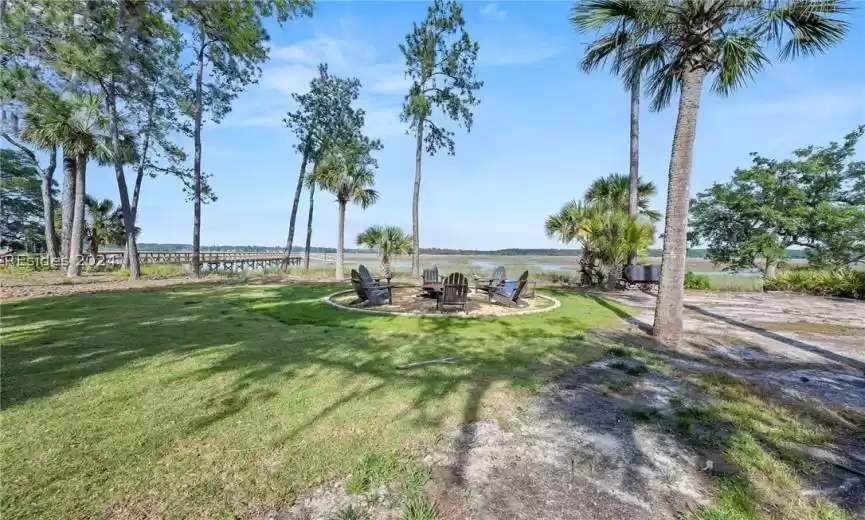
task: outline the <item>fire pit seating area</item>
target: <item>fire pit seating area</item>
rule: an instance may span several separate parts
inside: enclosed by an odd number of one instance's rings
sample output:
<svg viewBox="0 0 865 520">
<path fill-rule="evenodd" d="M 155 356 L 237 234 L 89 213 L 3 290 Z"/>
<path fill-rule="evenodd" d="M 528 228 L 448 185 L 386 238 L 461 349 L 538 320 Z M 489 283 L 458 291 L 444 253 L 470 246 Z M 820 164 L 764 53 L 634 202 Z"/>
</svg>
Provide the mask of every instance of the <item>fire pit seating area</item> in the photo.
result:
<svg viewBox="0 0 865 520">
<path fill-rule="evenodd" d="M 445 276 L 440 275 L 436 265 L 423 270 L 420 286 L 391 284 L 388 280 L 371 276 L 367 268 L 362 265 L 350 272 L 353 291 L 334 295 L 327 300 L 331 303 L 349 309 L 366 309 L 375 312 L 418 315 L 493 316 L 550 310 L 558 302 L 550 297 L 527 295 L 533 283 L 528 280 L 528 270 L 515 280 L 506 278 L 504 267 L 498 267 L 490 278 L 475 277 L 473 286 L 465 274 L 458 272 L 449 273 Z"/>
</svg>

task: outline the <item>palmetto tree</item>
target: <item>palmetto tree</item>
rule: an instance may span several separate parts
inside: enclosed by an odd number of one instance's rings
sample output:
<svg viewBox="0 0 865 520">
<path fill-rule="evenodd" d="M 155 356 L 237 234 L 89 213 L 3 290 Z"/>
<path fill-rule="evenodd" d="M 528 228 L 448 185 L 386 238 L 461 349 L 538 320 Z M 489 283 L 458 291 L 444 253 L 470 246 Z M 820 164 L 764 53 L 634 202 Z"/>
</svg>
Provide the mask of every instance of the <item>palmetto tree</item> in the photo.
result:
<svg viewBox="0 0 865 520">
<path fill-rule="evenodd" d="M 106 244 L 121 245 L 125 237 L 123 226 L 122 216 L 115 208 L 114 202 L 108 198 L 99 201 L 88 195 L 85 199 L 87 218 L 85 233 L 89 242 L 90 252 L 94 257 L 98 254 L 100 245 Z"/>
<path fill-rule="evenodd" d="M 66 177 L 64 184 L 63 210 L 64 216 L 61 232 L 62 250 L 68 251 L 68 276 L 80 276 L 80 263 L 76 261 L 82 252 L 85 222 L 86 173 L 87 163 L 92 154 L 105 157 L 110 153 L 109 141 L 104 132 L 108 122 L 102 113 L 102 97 L 91 93 L 77 93 L 65 99 L 58 97 L 47 98 L 44 103 L 29 111 L 25 117 L 25 128 L 22 134 L 27 140 L 43 147 L 60 144 L 63 148 Z M 74 166 L 74 178 L 69 180 L 70 169 Z M 73 185 L 75 195 L 69 197 Z M 68 216 L 71 212 L 71 224 Z"/>
<path fill-rule="evenodd" d="M 612 208 L 620 209 L 630 214 L 630 193 L 631 189 L 629 176 L 614 173 L 595 180 L 589 187 L 585 195 L 585 200 L 590 203 L 606 205 Z M 657 194 L 657 189 L 654 183 L 639 178 L 637 184 L 637 211 L 634 215 L 643 217 L 652 222 L 660 221 L 661 213 L 649 207 L 649 198 Z"/>
<path fill-rule="evenodd" d="M 557 239 L 566 244 L 576 241 L 581 244 L 585 262 L 590 266 L 599 261 L 607 271 L 608 287 L 614 287 L 617 280 L 620 267 L 627 261 L 629 254 L 644 250 L 653 242 L 653 229 L 650 223 L 638 217 L 631 216 L 622 208 L 576 201 L 570 201 L 563 206 L 560 211 L 548 217 L 545 223 L 545 232 L 548 237 Z"/>
<path fill-rule="evenodd" d="M 637 216 L 639 208 L 639 122 L 641 75 L 624 75 L 626 67 L 625 50 L 637 44 L 636 40 L 642 33 L 637 26 L 643 21 L 636 16 L 629 20 L 624 20 L 616 27 L 611 27 L 609 31 L 588 45 L 586 52 L 581 63 L 582 69 L 587 73 L 609 64 L 611 73 L 623 77 L 626 89 L 630 92 L 630 117 L 629 126 L 630 136 L 629 171 L 627 187 L 627 210 L 630 215 Z M 604 28 L 597 25 L 597 17 L 593 14 L 595 2 L 577 2 L 572 11 L 571 22 L 578 31 L 586 32 Z"/>
<path fill-rule="evenodd" d="M 378 251 L 380 262 L 380 275 L 388 279 L 392 277 L 391 260 L 393 257 L 411 253 L 412 249 L 413 240 L 412 236 L 404 233 L 399 227 L 393 226 L 371 226 L 358 235 L 355 243 L 359 246 L 364 246 Z"/>
<path fill-rule="evenodd" d="M 674 93 L 678 93 L 678 112 L 670 161 L 663 259 L 653 332 L 660 342 L 673 345 L 681 342 L 687 223 L 690 180 L 697 116 L 703 84 L 712 77 L 711 90 L 725 97 L 744 85 L 770 62 L 764 50 L 768 46 L 778 47 L 780 60 L 823 52 L 844 38 L 848 24 L 837 17 L 849 9 L 842 0 L 769 0 L 699 0 L 630 2 L 623 0 L 591 0 L 580 4 L 581 18 L 586 26 L 596 27 L 615 37 L 608 39 L 608 45 L 619 49 L 620 66 L 626 81 L 645 76 L 644 86 L 652 99 L 651 108 L 657 111 L 668 105 Z"/>
<path fill-rule="evenodd" d="M 621 268 L 627 261 L 629 256 L 633 253 L 644 250 L 654 241 L 652 225 L 631 215 L 621 209 L 615 208 L 593 212 L 583 223 L 583 232 L 592 246 L 596 259 L 607 268 L 607 289 L 615 288 Z"/>
<path fill-rule="evenodd" d="M 328 153 L 316 167 L 313 176 L 313 181 L 318 187 L 335 195 L 339 210 L 338 221 L 337 254 L 335 270 L 335 277 L 340 281 L 344 276 L 344 233 L 346 208 L 349 203 L 358 205 L 365 209 L 377 201 L 379 195 L 372 187 L 375 181 L 374 162 L 370 157 L 366 148 L 356 143 L 342 150 L 336 150 Z"/>
</svg>

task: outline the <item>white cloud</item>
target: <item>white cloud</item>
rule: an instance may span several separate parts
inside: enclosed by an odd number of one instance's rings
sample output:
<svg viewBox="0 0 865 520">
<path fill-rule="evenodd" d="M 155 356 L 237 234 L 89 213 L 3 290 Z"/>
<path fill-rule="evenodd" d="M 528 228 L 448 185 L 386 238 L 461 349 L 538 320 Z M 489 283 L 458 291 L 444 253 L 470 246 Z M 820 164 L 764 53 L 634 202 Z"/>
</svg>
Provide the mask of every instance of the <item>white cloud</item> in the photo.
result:
<svg viewBox="0 0 865 520">
<path fill-rule="evenodd" d="M 304 91 L 308 86 L 308 82 L 316 73 L 315 68 L 321 63 L 326 63 L 333 73 L 344 76 L 354 76 L 361 80 L 364 90 L 379 94 L 403 93 L 407 91 L 410 83 L 404 76 L 404 64 L 398 61 L 382 61 L 376 54 L 375 48 L 363 40 L 325 36 L 319 36 L 312 39 L 288 46 L 271 48 L 271 55 L 275 62 L 289 62 L 295 67 L 303 67 L 311 71 L 305 84 L 301 89 L 291 81 L 283 82 L 295 91 Z M 303 73 L 296 76 L 304 77 Z"/>
<path fill-rule="evenodd" d="M 499 8 L 497 4 L 493 2 L 491 2 L 482 6 L 479 11 L 481 15 L 492 19 L 496 19 L 500 20 L 505 18 L 506 14 L 503 10 Z"/>
<path fill-rule="evenodd" d="M 318 63 L 326 63 L 331 67 L 337 70 L 343 71 L 355 69 L 375 61 L 375 52 L 374 47 L 360 40 L 337 38 L 329 36 L 319 36 L 312 39 L 287 46 L 278 46 L 271 48 L 271 58 L 275 60 L 288 61 L 316 67 Z"/>
<path fill-rule="evenodd" d="M 393 136 L 404 135 L 406 130 L 406 124 L 400 121 L 400 110 L 395 108 L 369 108 L 365 107 L 366 114 L 365 121 L 365 127 L 367 134 L 371 137 L 383 139 L 384 138 Z"/>
<path fill-rule="evenodd" d="M 282 65 L 269 67 L 264 73 L 261 80 L 261 84 L 266 87 L 276 90 L 289 97 L 293 93 L 305 92 L 309 86 L 309 82 L 316 76 L 317 72 L 315 68 L 302 65 Z"/>
<path fill-rule="evenodd" d="M 530 31 L 524 30 L 520 31 L 496 32 L 494 37 L 481 39 L 478 60 L 481 65 L 490 66 L 506 66 L 531 64 L 547 60 L 555 56 L 561 51 L 562 47 L 560 43 L 540 34 Z"/>
<path fill-rule="evenodd" d="M 405 76 L 404 72 L 400 70 L 392 73 L 382 73 L 378 80 L 371 84 L 370 86 L 373 91 L 379 93 L 395 93 L 404 94 L 408 91 L 411 84 L 411 80 Z"/>
<path fill-rule="evenodd" d="M 371 136 L 381 137 L 402 134 L 404 129 L 398 119 L 402 97 L 411 84 L 405 77 L 402 62 L 381 60 L 376 54 L 375 47 L 360 39 L 320 35 L 288 46 L 275 46 L 271 48 L 271 62 L 264 68 L 260 82 L 246 102 L 239 106 L 226 121 L 226 126 L 261 127 L 279 127 L 286 112 L 293 108 L 291 94 L 306 92 L 312 79 L 317 76 L 317 65 L 325 62 L 334 75 L 358 77 L 362 84 L 360 104 L 367 112 L 366 126 Z"/>
</svg>

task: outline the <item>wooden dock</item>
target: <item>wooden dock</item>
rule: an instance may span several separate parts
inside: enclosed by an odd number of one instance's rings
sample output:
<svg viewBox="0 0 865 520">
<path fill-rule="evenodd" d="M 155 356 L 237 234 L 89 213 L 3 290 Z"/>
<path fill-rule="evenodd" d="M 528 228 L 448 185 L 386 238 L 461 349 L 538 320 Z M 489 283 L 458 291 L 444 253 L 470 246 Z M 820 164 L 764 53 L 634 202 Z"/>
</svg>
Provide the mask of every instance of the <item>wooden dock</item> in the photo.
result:
<svg viewBox="0 0 865 520">
<path fill-rule="evenodd" d="M 286 257 L 284 253 L 276 252 L 271 253 L 249 252 L 200 252 L 199 259 L 202 271 L 207 272 L 237 272 L 285 266 L 301 266 L 301 257 Z M 154 264 L 169 264 L 192 265 L 192 252 L 139 252 L 139 261 L 141 265 Z M 82 255 L 80 261 L 82 265 L 109 270 L 120 268 L 123 263 L 124 254 L 121 250 L 90 255 Z M 27 265 L 44 267 L 53 265 L 59 268 L 62 264 L 44 254 L 25 254 L 13 255 L 0 256 L 0 265 Z"/>
</svg>

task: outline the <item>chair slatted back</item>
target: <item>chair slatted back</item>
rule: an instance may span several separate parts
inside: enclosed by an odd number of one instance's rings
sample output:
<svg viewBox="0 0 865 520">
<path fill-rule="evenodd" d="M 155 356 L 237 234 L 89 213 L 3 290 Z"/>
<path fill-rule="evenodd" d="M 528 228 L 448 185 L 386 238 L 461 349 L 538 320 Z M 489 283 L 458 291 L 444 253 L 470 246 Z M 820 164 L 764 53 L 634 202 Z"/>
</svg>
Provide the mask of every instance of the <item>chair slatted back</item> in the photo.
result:
<svg viewBox="0 0 865 520">
<path fill-rule="evenodd" d="M 468 297 L 468 279 L 463 273 L 456 272 L 448 275 L 443 284 L 441 299 L 441 304 L 462 304 L 466 302 Z"/>
<path fill-rule="evenodd" d="M 434 266 L 428 269 L 423 270 L 423 284 L 430 283 L 435 283 L 439 281 L 439 277 L 438 270 L 437 266 Z"/>
<path fill-rule="evenodd" d="M 497 266 L 493 272 L 491 280 L 491 286 L 495 286 L 506 279 L 506 271 L 504 266 Z"/>
<path fill-rule="evenodd" d="M 515 289 L 511 298 L 513 302 L 517 302 L 520 296 L 524 290 L 527 284 L 529 274 L 528 271 L 524 271 L 518 280 L 517 286 Z"/>
<path fill-rule="evenodd" d="M 376 285 L 371 275 L 365 265 L 360 265 L 358 268 L 358 272 L 361 283 L 364 287 L 370 287 Z"/>
<path fill-rule="evenodd" d="M 367 296 L 366 291 L 363 289 L 358 271 L 352 268 L 351 273 L 351 284 L 357 295 L 360 300 L 366 300 Z"/>
</svg>

